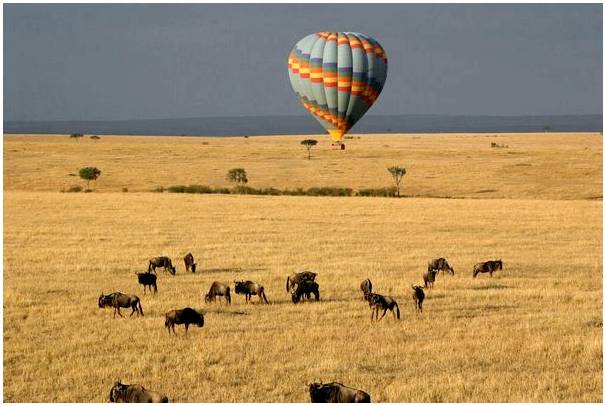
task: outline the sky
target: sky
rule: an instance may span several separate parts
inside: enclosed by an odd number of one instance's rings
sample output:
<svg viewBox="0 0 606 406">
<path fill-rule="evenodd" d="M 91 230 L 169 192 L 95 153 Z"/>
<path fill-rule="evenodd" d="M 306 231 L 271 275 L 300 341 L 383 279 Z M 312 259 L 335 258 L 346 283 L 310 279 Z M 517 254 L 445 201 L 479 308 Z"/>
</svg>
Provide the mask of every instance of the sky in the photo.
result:
<svg viewBox="0 0 606 406">
<path fill-rule="evenodd" d="M 286 58 L 297 40 L 317 31 L 356 31 L 372 36 L 384 47 L 388 58 L 388 73 L 385 89 L 368 114 L 516 115 L 602 114 L 602 4 L 554 5 L 511 4 L 495 5 L 370 4 L 302 5 L 258 4 L 232 5 L 210 4 L 98 4 L 94 5 L 4 4 L 4 120 L 115 120 L 200 117 L 306 115 L 289 84 Z"/>
</svg>

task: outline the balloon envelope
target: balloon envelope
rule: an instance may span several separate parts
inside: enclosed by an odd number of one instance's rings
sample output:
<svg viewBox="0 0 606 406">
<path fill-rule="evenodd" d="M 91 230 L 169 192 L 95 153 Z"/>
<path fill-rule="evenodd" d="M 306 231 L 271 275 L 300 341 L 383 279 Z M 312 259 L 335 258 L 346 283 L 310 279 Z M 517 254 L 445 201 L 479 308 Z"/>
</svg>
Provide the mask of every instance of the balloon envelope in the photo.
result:
<svg viewBox="0 0 606 406">
<path fill-rule="evenodd" d="M 307 36 L 296 43 L 288 57 L 288 68 L 291 85 L 303 105 L 320 123 L 329 133 L 334 141 L 341 141 L 349 129 L 361 118 L 377 99 L 385 83 L 387 71 L 387 60 L 385 52 L 377 41 L 363 34 L 350 32 L 319 32 Z"/>
</svg>

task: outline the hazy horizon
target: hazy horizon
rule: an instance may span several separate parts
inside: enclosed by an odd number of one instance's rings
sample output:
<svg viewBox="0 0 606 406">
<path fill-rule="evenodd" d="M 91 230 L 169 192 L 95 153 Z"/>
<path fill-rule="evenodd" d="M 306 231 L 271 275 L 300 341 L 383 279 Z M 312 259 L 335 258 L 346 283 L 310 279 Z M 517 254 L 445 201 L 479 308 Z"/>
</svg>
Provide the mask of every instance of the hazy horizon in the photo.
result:
<svg viewBox="0 0 606 406">
<path fill-rule="evenodd" d="M 228 5 L 214 4 L 96 4 L 92 5 L 8 4 L 4 6 L 4 121 L 93 121 L 221 117 L 306 116 L 287 81 L 286 56 L 297 40 L 310 33 L 323 30 L 360 31 L 375 37 L 385 48 L 389 62 L 386 87 L 367 116 L 410 115 L 483 116 L 589 115 L 602 113 L 602 7 L 598 4 L 569 5 L 529 4 L 474 5 L 388 4 L 375 5 L 257 4 Z"/>
</svg>

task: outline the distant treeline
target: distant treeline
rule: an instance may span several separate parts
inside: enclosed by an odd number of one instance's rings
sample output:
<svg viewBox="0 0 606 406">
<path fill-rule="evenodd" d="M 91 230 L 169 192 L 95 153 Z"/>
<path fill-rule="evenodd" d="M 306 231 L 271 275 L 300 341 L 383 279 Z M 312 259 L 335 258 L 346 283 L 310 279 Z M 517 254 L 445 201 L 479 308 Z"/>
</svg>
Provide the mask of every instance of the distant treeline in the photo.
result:
<svg viewBox="0 0 606 406">
<path fill-rule="evenodd" d="M 221 187 L 215 188 L 204 185 L 176 185 L 165 188 L 160 186 L 152 191 L 157 192 L 182 193 L 205 194 L 226 194 L 249 195 L 268 195 L 277 196 L 281 195 L 294 196 L 363 196 L 386 197 L 396 197 L 396 187 L 374 188 L 360 189 L 356 191 L 351 188 L 327 187 L 313 187 L 306 189 L 301 188 L 281 190 L 274 188 L 255 188 L 247 186 L 239 186 L 232 188 Z"/>
</svg>

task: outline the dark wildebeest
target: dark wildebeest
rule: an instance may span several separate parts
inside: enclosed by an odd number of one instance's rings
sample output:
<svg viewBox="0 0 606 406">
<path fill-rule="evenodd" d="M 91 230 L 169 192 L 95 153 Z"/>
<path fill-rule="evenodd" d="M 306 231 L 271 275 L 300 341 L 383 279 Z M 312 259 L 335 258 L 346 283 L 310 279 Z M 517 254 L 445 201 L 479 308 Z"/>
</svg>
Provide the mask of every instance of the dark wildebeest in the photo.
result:
<svg viewBox="0 0 606 406">
<path fill-rule="evenodd" d="M 264 292 L 264 287 L 255 282 L 249 281 L 234 281 L 235 285 L 235 294 L 244 294 L 246 297 L 246 303 L 248 303 L 252 296 L 256 295 L 260 297 L 260 301 L 264 301 L 268 304 L 269 303 Z"/>
<path fill-rule="evenodd" d="M 185 267 L 187 272 L 189 272 L 191 268 L 191 272 L 194 273 L 195 273 L 196 269 L 196 264 L 195 264 L 193 255 L 192 255 L 190 251 L 184 258 Z"/>
<path fill-rule="evenodd" d="M 435 281 L 437 274 L 438 271 L 432 270 L 428 270 L 427 272 L 423 274 L 423 278 L 425 287 L 428 288 L 433 288 L 433 285 Z"/>
<path fill-rule="evenodd" d="M 176 268 L 172 264 L 170 258 L 163 256 L 159 257 L 155 257 L 149 260 L 148 272 L 156 272 L 156 268 L 163 268 L 167 272 L 171 273 L 172 275 L 176 275 Z"/>
<path fill-rule="evenodd" d="M 207 303 L 216 300 L 216 296 L 225 296 L 226 302 L 227 304 L 231 304 L 230 288 L 228 285 L 215 281 L 211 286 L 208 293 L 205 296 L 205 302 Z"/>
<path fill-rule="evenodd" d="M 174 334 L 176 334 L 174 326 L 178 324 L 185 324 L 185 331 L 186 335 L 190 324 L 195 324 L 199 327 L 204 327 L 204 318 L 202 314 L 191 308 L 187 307 L 182 309 L 174 310 L 169 311 L 165 316 L 165 326 L 168 330 L 170 336 L 171 327 Z"/>
<path fill-rule="evenodd" d="M 424 300 L 425 296 L 425 294 L 423 290 L 423 287 L 416 285 L 411 285 L 413 291 L 412 296 L 413 300 L 415 304 L 415 308 L 418 312 L 422 312 L 422 304 Z"/>
<path fill-rule="evenodd" d="M 168 403 L 167 395 L 145 389 L 142 385 L 136 384 L 129 385 L 123 384 L 119 381 L 116 381 L 110 391 L 109 401 L 113 403 Z"/>
<path fill-rule="evenodd" d="M 370 403 L 371 399 L 369 394 L 361 390 L 355 389 L 336 382 L 335 382 L 325 384 L 319 383 L 310 383 L 309 388 L 310 397 L 312 403 Z"/>
<path fill-rule="evenodd" d="M 360 287 L 363 293 L 363 296 L 364 300 L 368 300 L 368 296 L 372 293 L 372 284 L 370 280 L 371 279 L 366 279 L 361 283 Z"/>
<path fill-rule="evenodd" d="M 152 286 L 155 292 L 153 293 L 157 293 L 157 286 L 156 282 L 158 277 L 154 274 L 147 272 L 145 273 L 137 273 L 139 285 L 140 284 L 144 286 L 144 295 L 146 292 L 146 288 L 149 288 L 151 294 Z"/>
<path fill-rule="evenodd" d="M 320 299 L 319 289 L 319 285 L 315 281 L 309 280 L 304 280 L 297 284 L 296 289 L 292 293 L 292 300 L 295 304 L 299 302 L 304 295 L 309 300 L 313 292 L 316 302 Z"/>
<path fill-rule="evenodd" d="M 479 273 L 489 273 L 492 278 L 492 273 L 498 270 L 502 270 L 503 265 L 501 260 L 495 260 L 493 261 L 489 261 L 481 263 L 474 265 L 473 274 L 474 279 Z"/>
<path fill-rule="evenodd" d="M 441 270 L 444 273 L 448 273 L 453 276 L 454 276 L 454 268 L 449 265 L 448 261 L 444 258 L 438 258 L 428 262 L 428 272 L 431 271 L 436 271 L 436 276 L 438 275 Z"/>
<path fill-rule="evenodd" d="M 302 271 L 304 272 L 294 273 L 287 277 L 286 284 L 286 291 L 291 293 L 295 291 L 298 284 L 305 280 L 314 281 L 317 275 L 318 274 L 310 271 Z"/>
<path fill-rule="evenodd" d="M 99 301 L 98 303 L 100 308 L 109 307 L 114 307 L 114 319 L 117 312 L 120 317 L 124 317 L 123 316 L 120 311 L 120 308 L 132 308 L 132 313 L 128 316 L 131 317 L 136 311 L 138 316 L 144 316 L 143 311 L 140 300 L 136 295 L 127 295 L 120 292 L 115 292 L 107 296 L 103 294 L 99 297 Z"/>
<path fill-rule="evenodd" d="M 394 318 L 400 319 L 400 313 L 398 305 L 396 301 L 391 297 L 373 293 L 368 295 L 368 299 L 369 305 L 372 309 L 371 318 L 371 322 L 375 318 L 378 322 L 383 318 L 388 310 L 390 310 L 394 316 Z M 384 311 L 381 317 L 382 318 L 378 318 L 378 314 L 381 309 Z M 395 306 L 396 312 L 393 311 Z"/>
</svg>

